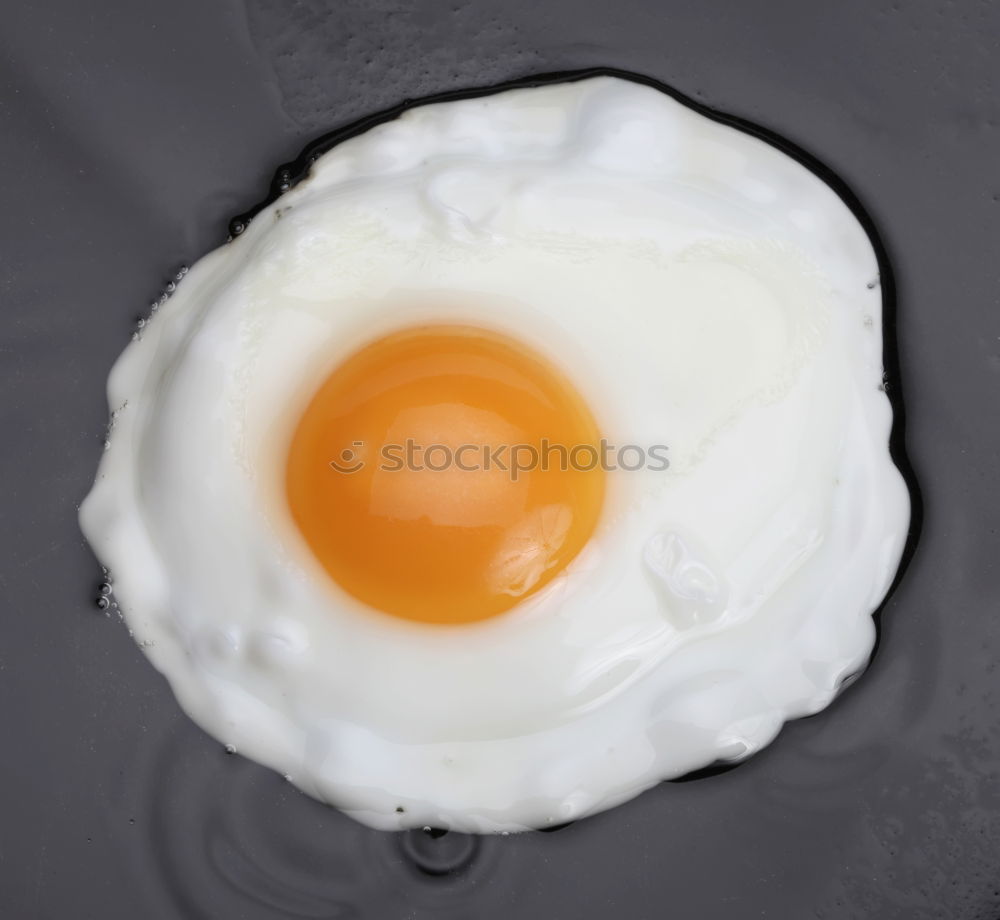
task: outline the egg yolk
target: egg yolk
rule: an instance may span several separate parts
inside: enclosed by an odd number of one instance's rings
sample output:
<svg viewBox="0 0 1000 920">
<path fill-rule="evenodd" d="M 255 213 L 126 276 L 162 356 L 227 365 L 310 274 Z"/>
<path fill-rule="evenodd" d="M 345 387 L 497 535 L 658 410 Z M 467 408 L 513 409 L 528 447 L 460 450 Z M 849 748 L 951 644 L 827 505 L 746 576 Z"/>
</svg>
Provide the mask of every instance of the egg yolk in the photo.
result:
<svg viewBox="0 0 1000 920">
<path fill-rule="evenodd" d="M 437 325 L 406 329 L 368 344 L 337 366 L 313 396 L 293 433 L 286 468 L 286 493 L 291 513 L 316 558 L 340 587 L 368 606 L 410 620 L 451 625 L 477 621 L 503 613 L 553 580 L 580 551 L 595 530 L 603 502 L 606 475 L 597 461 L 599 433 L 591 411 L 569 381 L 532 348 L 492 331 L 469 326 Z"/>
</svg>

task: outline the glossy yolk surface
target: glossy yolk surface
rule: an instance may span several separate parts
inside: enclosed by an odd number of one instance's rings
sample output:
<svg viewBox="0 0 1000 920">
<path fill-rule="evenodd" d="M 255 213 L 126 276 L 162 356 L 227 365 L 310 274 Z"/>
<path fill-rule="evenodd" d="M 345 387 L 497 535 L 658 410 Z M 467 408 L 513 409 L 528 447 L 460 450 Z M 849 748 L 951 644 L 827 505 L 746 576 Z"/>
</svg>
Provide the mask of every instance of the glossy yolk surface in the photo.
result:
<svg viewBox="0 0 1000 920">
<path fill-rule="evenodd" d="M 292 437 L 286 470 L 286 494 L 292 515 L 319 562 L 344 590 L 373 608 L 414 621 L 457 624 L 499 615 L 548 583 L 576 556 L 592 534 L 602 509 L 605 473 L 599 468 L 587 469 L 588 450 L 568 454 L 575 445 L 598 446 L 600 436 L 590 410 L 568 380 L 539 354 L 508 337 L 475 327 L 442 325 L 411 328 L 377 340 L 351 355 L 332 372 L 309 403 Z"/>
</svg>

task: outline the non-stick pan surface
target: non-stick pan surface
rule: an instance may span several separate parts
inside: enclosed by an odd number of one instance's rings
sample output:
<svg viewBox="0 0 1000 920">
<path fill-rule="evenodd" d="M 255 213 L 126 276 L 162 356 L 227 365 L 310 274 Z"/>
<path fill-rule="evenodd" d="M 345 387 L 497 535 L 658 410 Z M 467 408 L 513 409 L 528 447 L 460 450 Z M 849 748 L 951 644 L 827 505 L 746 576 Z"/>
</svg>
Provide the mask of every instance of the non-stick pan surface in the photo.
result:
<svg viewBox="0 0 1000 920">
<path fill-rule="evenodd" d="M 268 920 L 308 918 L 504 920 L 838 918 L 993 920 L 1000 917 L 1000 408 L 1000 5 L 984 0 L 816 3 L 617 0 L 613 3 L 374 0 L 23 1 L 0 10 L 0 479 L 4 492 L 0 557 L 0 917 L 4 920 Z M 135 324 L 174 273 L 224 240 L 229 220 L 265 198 L 275 169 L 329 130 L 413 98 L 589 66 L 619 68 L 660 80 L 699 103 L 771 130 L 824 163 L 852 189 L 874 223 L 892 268 L 899 363 L 889 382 L 905 405 L 907 452 L 921 490 L 922 529 L 904 577 L 881 615 L 881 642 L 871 669 L 823 714 L 788 725 L 774 744 L 738 769 L 656 788 L 624 806 L 550 833 L 488 838 L 373 832 L 304 796 L 273 773 L 225 751 L 188 721 L 123 626 L 94 605 L 101 572 L 77 530 L 76 511 L 96 468 L 106 421 L 104 379 Z"/>
</svg>

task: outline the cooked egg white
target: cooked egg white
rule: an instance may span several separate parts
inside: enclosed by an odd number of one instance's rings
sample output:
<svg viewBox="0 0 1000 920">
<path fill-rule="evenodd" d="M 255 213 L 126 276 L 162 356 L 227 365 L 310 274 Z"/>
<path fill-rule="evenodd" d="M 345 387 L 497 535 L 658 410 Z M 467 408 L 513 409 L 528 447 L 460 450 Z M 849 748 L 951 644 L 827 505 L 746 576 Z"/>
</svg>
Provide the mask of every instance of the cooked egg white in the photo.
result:
<svg viewBox="0 0 1000 920">
<path fill-rule="evenodd" d="M 116 425 L 81 516 L 83 531 L 114 579 L 116 597 L 133 631 L 190 716 L 221 742 L 289 776 L 298 787 L 377 828 L 440 826 L 482 832 L 545 826 L 607 808 L 656 783 L 716 761 L 744 758 L 772 740 L 785 720 L 820 710 L 868 659 L 875 635 L 871 617 L 896 572 L 909 524 L 909 496 L 887 450 L 892 413 L 882 385 L 881 301 L 873 246 L 851 211 L 819 177 L 766 142 L 708 119 L 653 88 L 616 78 L 600 77 L 415 108 L 336 147 L 316 162 L 308 178 L 259 214 L 243 235 L 201 260 L 114 367 L 108 387 Z M 670 468 L 607 473 L 599 514 L 580 550 L 499 614 L 457 623 L 425 623 L 376 609 L 332 575 L 289 506 L 288 453 L 304 414 L 324 380 L 371 343 L 407 330 L 458 325 L 505 338 L 546 363 L 587 406 L 601 435 L 616 445 L 667 445 Z M 387 580 L 402 563 L 385 549 Z M 469 502 L 454 500 L 458 523 Z"/>
</svg>

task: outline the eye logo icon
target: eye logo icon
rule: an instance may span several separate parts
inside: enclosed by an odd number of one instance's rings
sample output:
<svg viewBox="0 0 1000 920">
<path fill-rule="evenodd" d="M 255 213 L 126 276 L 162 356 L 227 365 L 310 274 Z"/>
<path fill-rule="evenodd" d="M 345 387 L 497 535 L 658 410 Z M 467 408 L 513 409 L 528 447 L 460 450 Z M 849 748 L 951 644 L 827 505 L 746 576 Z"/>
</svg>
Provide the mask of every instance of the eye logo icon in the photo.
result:
<svg viewBox="0 0 1000 920">
<path fill-rule="evenodd" d="M 364 446 L 364 441 L 354 441 L 349 448 L 344 448 L 341 452 L 339 458 L 329 461 L 330 466 L 339 473 L 346 474 L 352 474 L 361 470 L 366 465 L 361 456 L 362 449 Z"/>
</svg>

